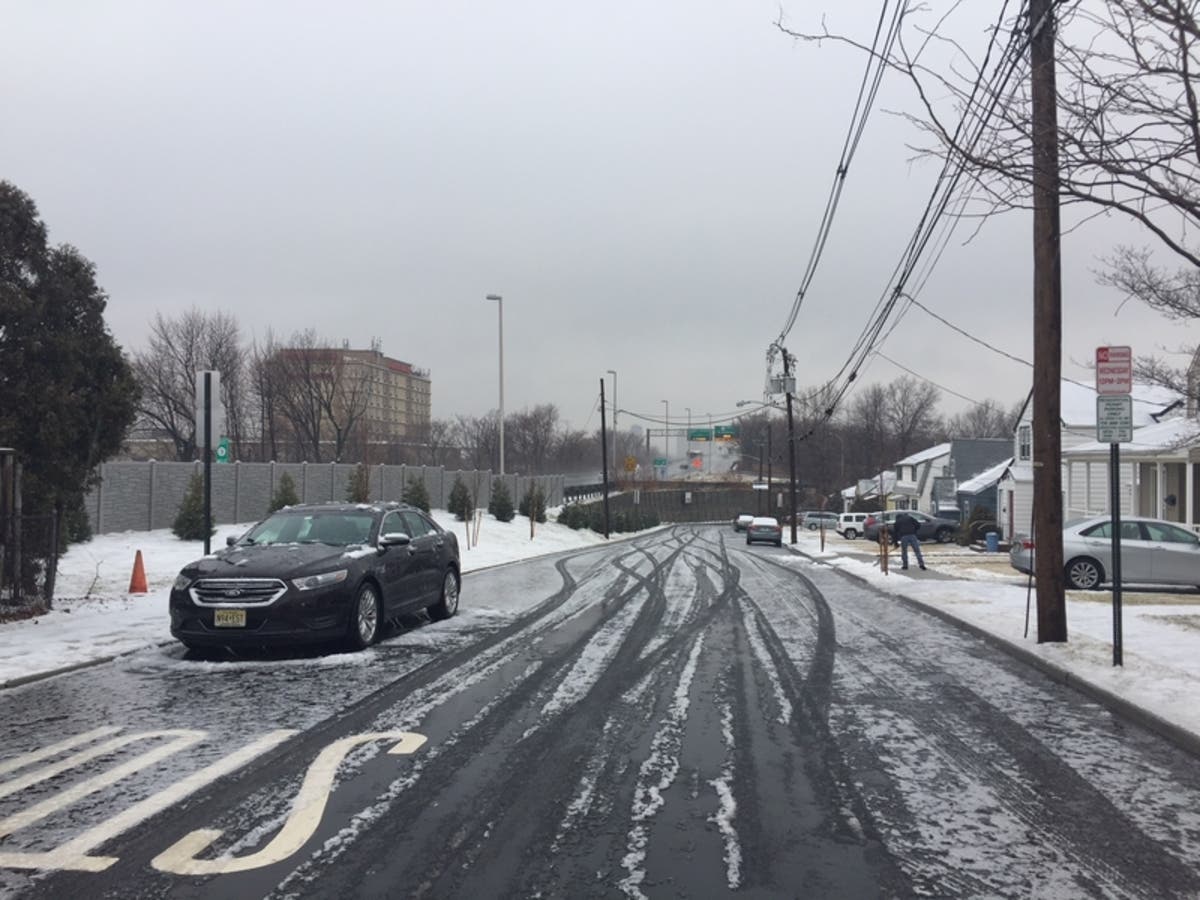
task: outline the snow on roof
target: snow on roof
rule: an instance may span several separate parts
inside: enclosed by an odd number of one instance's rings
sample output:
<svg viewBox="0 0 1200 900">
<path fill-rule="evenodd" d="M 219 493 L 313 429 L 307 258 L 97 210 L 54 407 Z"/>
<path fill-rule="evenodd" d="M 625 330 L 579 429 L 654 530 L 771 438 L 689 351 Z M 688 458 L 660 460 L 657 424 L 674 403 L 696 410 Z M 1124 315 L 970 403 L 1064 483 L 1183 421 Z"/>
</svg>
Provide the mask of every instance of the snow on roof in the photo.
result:
<svg viewBox="0 0 1200 900">
<path fill-rule="evenodd" d="M 1092 387 L 1064 380 L 1061 384 L 1060 395 L 1060 415 L 1063 423 L 1068 426 L 1079 425 L 1094 426 L 1096 421 L 1096 391 Z M 1132 390 L 1134 426 L 1147 425 L 1153 422 L 1152 414 L 1161 412 L 1173 403 L 1183 398 L 1177 393 L 1161 386 L 1134 384 Z"/>
<path fill-rule="evenodd" d="M 851 500 L 857 497 L 871 497 L 878 496 L 881 477 L 883 484 L 883 493 L 888 494 L 894 490 L 896 479 L 896 473 L 892 470 L 885 470 L 884 472 L 878 473 L 870 479 L 861 479 L 858 484 L 844 489 L 840 492 L 842 497 Z M 868 481 L 872 481 L 872 488 L 868 490 L 862 487 Z"/>
<path fill-rule="evenodd" d="M 1186 449 L 1200 441 L 1200 421 L 1186 416 L 1177 416 L 1163 421 L 1136 427 L 1133 432 L 1133 441 L 1119 444 L 1122 454 L 1149 455 L 1186 455 Z M 1111 444 L 1093 441 L 1063 449 L 1062 454 L 1065 458 L 1078 457 L 1109 456 Z M 1134 417 L 1137 421 L 1137 409 L 1135 404 Z"/>
<path fill-rule="evenodd" d="M 957 491 L 961 493 L 975 494 L 994 486 L 999 480 L 1006 469 L 1013 463 L 1013 457 L 1009 458 L 963 482 L 959 483 Z"/>
<path fill-rule="evenodd" d="M 952 446 L 950 442 L 946 442 L 913 454 L 898 461 L 895 465 L 914 465 L 941 457 L 950 453 Z"/>
</svg>

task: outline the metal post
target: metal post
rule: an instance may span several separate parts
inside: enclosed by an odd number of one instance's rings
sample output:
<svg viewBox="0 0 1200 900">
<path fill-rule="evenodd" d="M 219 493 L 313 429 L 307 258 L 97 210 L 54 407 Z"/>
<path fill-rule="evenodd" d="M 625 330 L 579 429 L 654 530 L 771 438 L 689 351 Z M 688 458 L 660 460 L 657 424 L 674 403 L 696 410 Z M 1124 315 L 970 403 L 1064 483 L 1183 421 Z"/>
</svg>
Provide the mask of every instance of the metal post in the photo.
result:
<svg viewBox="0 0 1200 900">
<path fill-rule="evenodd" d="M 792 393 L 788 389 L 786 395 L 788 423 L 789 490 L 789 501 L 790 505 L 789 516 L 791 524 L 790 531 L 792 545 L 797 542 L 796 503 L 795 435 L 794 430 L 793 403 Z M 786 349 L 781 347 L 785 380 L 791 374 L 790 365 L 790 357 Z"/>
<path fill-rule="evenodd" d="M 603 480 L 604 535 L 607 540 L 610 535 L 610 518 L 607 445 L 605 432 L 606 426 L 604 386 L 603 376 L 600 380 L 600 393 L 602 469 Z"/>
<path fill-rule="evenodd" d="M 1123 666 L 1123 654 L 1121 572 L 1120 525 L 1119 443 L 1110 443 L 1110 504 L 1112 527 L 1111 543 L 1112 547 L 1113 619 L 1113 666 Z"/>
<path fill-rule="evenodd" d="M 204 457 L 203 461 L 204 479 L 204 521 L 205 525 L 204 546 L 204 556 L 210 555 L 212 524 L 211 490 L 212 428 L 212 371 L 205 371 L 203 377 L 204 381 L 203 394 L 204 418 Z"/>
<path fill-rule="evenodd" d="M 495 294 L 488 294 L 486 300 L 498 302 L 499 367 L 499 475 L 505 475 L 505 422 L 504 389 L 503 342 L 503 299 L 501 295 Z"/>
<path fill-rule="evenodd" d="M 618 413 L 617 404 L 617 372 L 611 369 L 606 371 L 613 376 L 612 407 L 613 405 L 612 426 L 612 463 L 614 471 L 614 480 L 619 481 L 620 466 L 617 453 L 617 417 Z"/>
</svg>

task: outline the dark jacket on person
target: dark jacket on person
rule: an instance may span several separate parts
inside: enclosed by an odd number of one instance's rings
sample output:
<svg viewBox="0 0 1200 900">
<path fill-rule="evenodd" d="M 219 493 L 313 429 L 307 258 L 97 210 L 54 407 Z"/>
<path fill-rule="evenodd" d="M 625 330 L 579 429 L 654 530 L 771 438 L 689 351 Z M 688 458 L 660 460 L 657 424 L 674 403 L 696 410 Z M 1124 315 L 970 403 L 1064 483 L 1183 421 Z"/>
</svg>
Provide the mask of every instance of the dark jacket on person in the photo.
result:
<svg viewBox="0 0 1200 900">
<path fill-rule="evenodd" d="M 896 518 L 893 525 L 893 533 L 897 539 L 906 535 L 917 535 L 919 530 L 919 524 L 914 517 L 905 513 L 900 513 Z"/>
</svg>

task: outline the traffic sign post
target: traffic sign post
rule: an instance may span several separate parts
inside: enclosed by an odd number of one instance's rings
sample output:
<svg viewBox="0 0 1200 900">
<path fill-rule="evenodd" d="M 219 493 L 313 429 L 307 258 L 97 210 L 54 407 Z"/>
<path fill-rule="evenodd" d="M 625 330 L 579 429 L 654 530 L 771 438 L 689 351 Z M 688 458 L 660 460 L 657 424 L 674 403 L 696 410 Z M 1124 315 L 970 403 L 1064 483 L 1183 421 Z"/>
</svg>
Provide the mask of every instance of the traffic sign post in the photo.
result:
<svg viewBox="0 0 1200 900">
<path fill-rule="evenodd" d="M 1113 666 L 1123 665 L 1122 605 L 1121 588 L 1120 497 L 1119 471 L 1120 461 L 1119 443 L 1133 440 L 1131 388 L 1132 390 L 1132 352 L 1130 346 L 1105 346 L 1096 348 L 1097 442 L 1110 444 L 1110 469 L 1109 474 L 1110 498 L 1113 600 Z"/>
<path fill-rule="evenodd" d="M 689 429 L 687 433 L 689 443 L 694 441 L 703 442 L 711 441 L 714 433 L 705 427 L 701 429 Z"/>
<path fill-rule="evenodd" d="M 217 445 L 215 452 L 215 459 L 217 463 L 228 463 L 230 458 L 231 449 L 230 448 L 230 441 L 228 437 L 222 437 Z"/>
</svg>

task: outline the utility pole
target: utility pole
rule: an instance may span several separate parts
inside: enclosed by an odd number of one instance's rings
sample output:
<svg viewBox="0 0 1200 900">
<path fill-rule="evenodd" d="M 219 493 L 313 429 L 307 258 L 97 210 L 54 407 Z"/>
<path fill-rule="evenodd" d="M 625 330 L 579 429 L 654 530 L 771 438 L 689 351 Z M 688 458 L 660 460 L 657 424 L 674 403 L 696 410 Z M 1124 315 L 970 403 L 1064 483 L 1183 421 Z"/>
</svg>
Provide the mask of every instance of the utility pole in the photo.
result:
<svg viewBox="0 0 1200 900">
<path fill-rule="evenodd" d="M 1067 642 L 1067 631 L 1062 539 L 1061 416 L 1060 399 L 1061 373 L 1061 281 L 1059 181 L 1055 71 L 1055 39 L 1054 0 L 1030 0 L 1030 30 L 1033 180 L 1033 293 L 1034 297 L 1033 466 L 1034 489 L 1033 528 L 1036 543 L 1035 574 L 1037 589 L 1038 642 Z"/>
<path fill-rule="evenodd" d="M 795 432 L 794 434 L 793 398 L 789 380 L 791 373 L 791 359 L 787 350 L 780 346 L 783 358 L 784 383 L 787 409 L 788 427 L 789 487 L 789 496 L 790 540 L 793 545 L 797 542 L 796 501 Z"/>
</svg>

